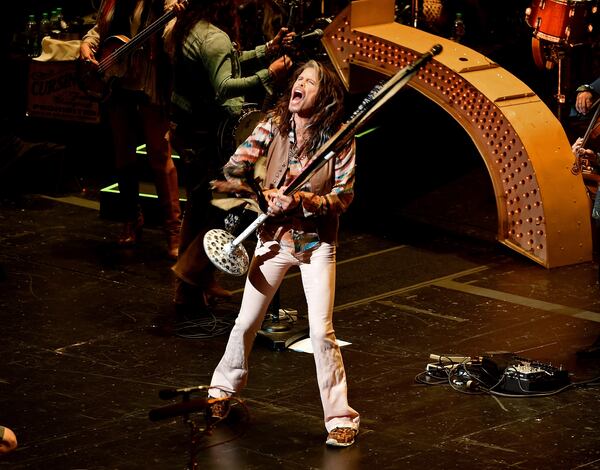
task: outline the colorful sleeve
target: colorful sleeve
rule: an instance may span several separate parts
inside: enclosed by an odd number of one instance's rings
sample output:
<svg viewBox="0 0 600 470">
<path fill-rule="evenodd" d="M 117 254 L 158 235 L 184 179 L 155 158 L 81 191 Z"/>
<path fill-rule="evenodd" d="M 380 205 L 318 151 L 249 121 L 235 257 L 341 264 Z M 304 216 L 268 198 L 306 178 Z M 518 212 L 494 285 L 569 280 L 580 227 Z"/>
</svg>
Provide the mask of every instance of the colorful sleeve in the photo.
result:
<svg viewBox="0 0 600 470">
<path fill-rule="evenodd" d="M 260 157 L 265 155 L 274 135 L 274 125 L 271 118 L 262 121 L 257 125 L 252 133 L 236 150 L 224 167 L 224 174 L 227 180 L 238 179 L 241 174 L 243 174 L 248 167 L 254 167 L 255 163 Z"/>
</svg>

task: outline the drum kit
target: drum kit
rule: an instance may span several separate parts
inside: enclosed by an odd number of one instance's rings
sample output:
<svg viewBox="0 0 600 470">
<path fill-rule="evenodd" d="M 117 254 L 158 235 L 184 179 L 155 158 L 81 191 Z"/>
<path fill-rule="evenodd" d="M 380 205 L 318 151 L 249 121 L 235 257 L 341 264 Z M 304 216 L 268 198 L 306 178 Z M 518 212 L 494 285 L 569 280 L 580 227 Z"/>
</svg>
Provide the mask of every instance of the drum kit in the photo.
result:
<svg viewBox="0 0 600 470">
<path fill-rule="evenodd" d="M 594 19 L 598 12 L 598 0 L 534 0 L 531 6 L 525 10 L 525 18 L 527 23 L 533 30 L 533 37 L 539 40 L 544 40 L 549 42 L 571 47 L 581 45 L 590 41 L 592 37 Z"/>
<path fill-rule="evenodd" d="M 565 103 L 566 99 L 563 89 L 563 67 L 570 51 L 575 47 L 591 44 L 594 40 L 594 25 L 600 17 L 598 10 L 598 0 L 533 0 L 531 6 L 525 9 L 525 21 L 532 30 L 532 54 L 536 66 L 541 69 L 551 69 L 558 64 L 558 80 L 556 98 L 559 105 L 559 119 L 561 105 Z"/>
</svg>

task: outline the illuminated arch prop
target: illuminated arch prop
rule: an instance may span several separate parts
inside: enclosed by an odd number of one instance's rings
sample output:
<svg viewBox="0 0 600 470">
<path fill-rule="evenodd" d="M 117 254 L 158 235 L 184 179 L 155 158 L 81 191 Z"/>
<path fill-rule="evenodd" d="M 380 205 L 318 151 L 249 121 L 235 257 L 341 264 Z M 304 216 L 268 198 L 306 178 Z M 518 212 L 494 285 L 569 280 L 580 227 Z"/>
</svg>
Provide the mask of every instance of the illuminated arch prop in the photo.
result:
<svg viewBox="0 0 600 470">
<path fill-rule="evenodd" d="M 548 268 L 585 262 L 592 259 L 590 204 L 582 178 L 571 173 L 573 158 L 568 139 L 560 123 L 534 92 L 521 81 L 483 55 L 465 46 L 411 27 L 394 22 L 394 0 L 360 0 L 354 2 L 338 15 L 326 29 L 323 43 L 348 91 L 365 91 L 373 85 L 375 74 L 390 76 L 438 43 L 444 47 L 443 52 L 428 63 L 408 84 L 439 105 L 455 119 L 469 135 L 482 157 L 490 175 L 496 197 L 498 217 L 498 241 Z"/>
</svg>

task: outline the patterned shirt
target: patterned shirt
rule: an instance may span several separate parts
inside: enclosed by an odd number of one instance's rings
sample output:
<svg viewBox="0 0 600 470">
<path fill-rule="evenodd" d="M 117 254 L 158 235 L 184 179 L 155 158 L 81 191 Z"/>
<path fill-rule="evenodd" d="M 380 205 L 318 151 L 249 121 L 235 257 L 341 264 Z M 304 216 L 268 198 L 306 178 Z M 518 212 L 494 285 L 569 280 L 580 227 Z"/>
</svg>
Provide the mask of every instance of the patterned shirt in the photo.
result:
<svg viewBox="0 0 600 470">
<path fill-rule="evenodd" d="M 279 241 L 282 246 L 292 252 L 300 252 L 318 245 L 318 240 L 311 228 L 315 226 L 314 220 L 319 216 L 330 214 L 340 214 L 346 211 L 354 196 L 355 168 L 355 147 L 352 141 L 335 157 L 333 186 L 329 194 L 319 195 L 311 192 L 310 180 L 300 188 L 301 202 L 301 208 L 291 213 L 289 217 L 272 218 L 268 227 L 261 232 L 271 238 Z M 226 178 L 230 180 L 235 179 L 231 174 L 240 174 L 238 170 L 247 164 L 254 166 L 259 158 L 267 155 L 267 151 L 275 135 L 277 128 L 272 118 L 259 123 L 249 138 L 241 144 L 225 166 L 224 171 Z M 283 185 L 287 185 L 297 176 L 310 160 L 296 154 L 295 150 L 296 137 L 293 128 L 289 136 L 291 150 L 288 159 L 288 167 L 286 175 L 283 181 Z"/>
</svg>

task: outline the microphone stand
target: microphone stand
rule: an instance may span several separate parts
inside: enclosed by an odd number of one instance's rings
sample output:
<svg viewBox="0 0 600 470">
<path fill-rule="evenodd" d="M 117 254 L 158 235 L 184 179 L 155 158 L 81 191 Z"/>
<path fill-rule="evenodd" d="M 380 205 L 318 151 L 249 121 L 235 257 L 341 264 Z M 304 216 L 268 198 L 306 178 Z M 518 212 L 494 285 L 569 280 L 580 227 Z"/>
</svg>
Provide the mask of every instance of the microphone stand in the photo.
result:
<svg viewBox="0 0 600 470">
<path fill-rule="evenodd" d="M 214 427 L 207 418 L 206 413 L 203 413 L 205 424 L 201 425 L 200 420 L 192 417 L 192 412 L 197 411 L 192 407 L 190 398 L 192 393 L 200 388 L 199 387 L 192 389 L 184 389 L 172 391 L 167 390 L 168 393 L 175 395 L 180 394 L 182 398 L 181 404 L 173 404 L 151 410 L 149 416 L 151 421 L 156 421 L 180 415 L 183 419 L 183 424 L 189 426 L 190 433 L 189 450 L 189 459 L 186 470 L 195 470 L 199 469 L 196 457 L 200 448 L 202 437 L 210 434 Z M 163 396 L 159 395 L 162 399 L 167 399 L 167 395 Z"/>
<path fill-rule="evenodd" d="M 183 420 L 183 424 L 189 426 L 190 433 L 188 470 L 196 470 L 199 468 L 196 458 L 201 447 L 202 438 L 211 434 L 217 425 L 223 418 L 213 422 L 209 417 L 210 404 L 223 399 L 209 398 L 196 398 L 191 401 L 191 394 L 203 390 L 207 390 L 211 387 L 203 386 L 197 386 L 195 387 L 176 389 L 168 389 L 159 391 L 159 397 L 166 400 L 181 395 L 181 402 L 153 409 L 149 413 L 149 419 L 152 421 L 158 421 L 172 418 L 178 416 L 182 416 Z M 204 419 L 204 424 L 201 424 L 201 420 L 191 416 L 197 412 L 201 412 Z"/>
</svg>

